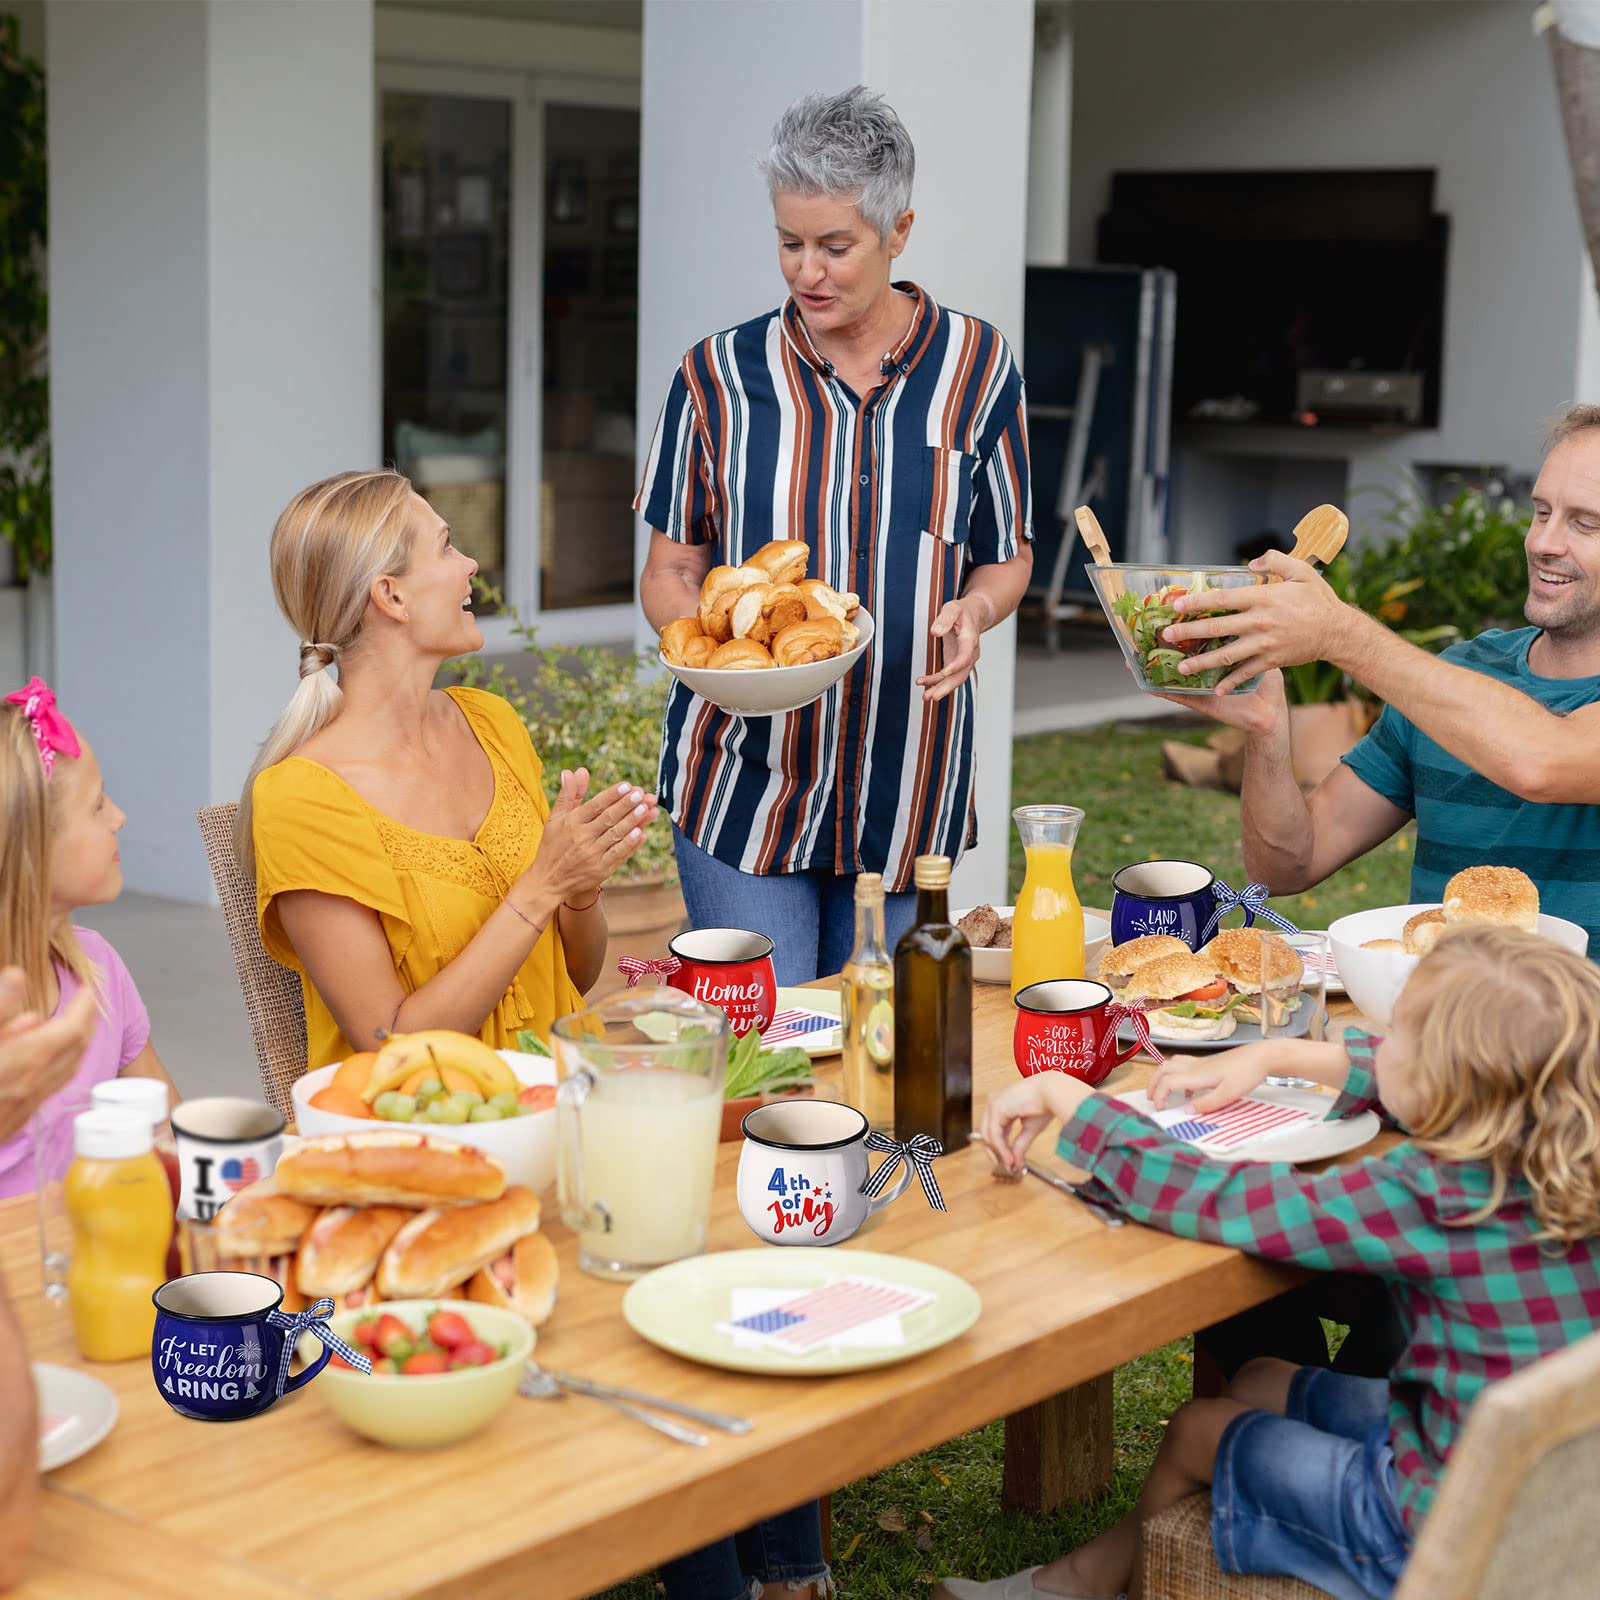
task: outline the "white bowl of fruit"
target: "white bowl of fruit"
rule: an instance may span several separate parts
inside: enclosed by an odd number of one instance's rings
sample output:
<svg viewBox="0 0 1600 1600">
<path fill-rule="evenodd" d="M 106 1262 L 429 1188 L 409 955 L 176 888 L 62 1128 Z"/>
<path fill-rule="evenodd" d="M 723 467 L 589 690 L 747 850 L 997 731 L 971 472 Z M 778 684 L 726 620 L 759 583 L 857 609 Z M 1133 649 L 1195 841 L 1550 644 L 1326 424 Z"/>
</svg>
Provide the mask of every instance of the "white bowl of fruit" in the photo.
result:
<svg viewBox="0 0 1600 1600">
<path fill-rule="evenodd" d="M 388 1039 L 379 1052 L 356 1055 L 341 1063 L 307 1073 L 291 1087 L 297 1131 L 305 1137 L 366 1131 L 385 1122 L 405 1123 L 482 1149 L 501 1163 L 511 1184 L 522 1184 L 538 1193 L 553 1181 L 556 1169 L 555 1064 L 534 1035 L 524 1032 L 519 1041 L 538 1048 L 525 1051 L 495 1051 L 475 1037 L 442 1030 L 429 1030 Z"/>
</svg>

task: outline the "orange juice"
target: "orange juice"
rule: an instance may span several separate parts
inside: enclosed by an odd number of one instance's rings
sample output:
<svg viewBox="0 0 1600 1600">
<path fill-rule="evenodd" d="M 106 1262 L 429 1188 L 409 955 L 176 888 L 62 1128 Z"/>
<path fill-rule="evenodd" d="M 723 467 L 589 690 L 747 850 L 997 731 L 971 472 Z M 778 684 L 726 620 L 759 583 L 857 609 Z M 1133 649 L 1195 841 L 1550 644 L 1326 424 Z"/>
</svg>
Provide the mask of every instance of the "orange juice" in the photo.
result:
<svg viewBox="0 0 1600 1600">
<path fill-rule="evenodd" d="M 1082 979 L 1085 975 L 1084 931 L 1082 911 L 1071 873 L 1073 847 L 1063 843 L 1030 843 L 1025 846 L 1026 872 L 1013 916 L 1012 996 L 1032 983 L 1060 979 Z"/>
<path fill-rule="evenodd" d="M 166 1280 L 166 1255 L 173 1224 L 171 1191 L 147 1121 L 126 1111 L 96 1110 L 79 1115 L 75 1123 L 76 1157 L 65 1178 L 64 1194 L 73 1234 L 68 1293 L 76 1344 L 85 1359 L 108 1362 L 133 1359 L 149 1354 L 156 1312 L 151 1296 Z"/>
</svg>

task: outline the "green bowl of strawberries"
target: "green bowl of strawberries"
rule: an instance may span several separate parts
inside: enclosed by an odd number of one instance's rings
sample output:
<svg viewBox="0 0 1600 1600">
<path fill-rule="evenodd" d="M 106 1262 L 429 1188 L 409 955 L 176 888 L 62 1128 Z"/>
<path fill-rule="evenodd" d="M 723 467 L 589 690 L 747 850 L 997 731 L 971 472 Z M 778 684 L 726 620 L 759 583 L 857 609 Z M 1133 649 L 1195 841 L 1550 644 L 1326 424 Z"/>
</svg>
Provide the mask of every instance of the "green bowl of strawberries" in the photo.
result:
<svg viewBox="0 0 1600 1600">
<path fill-rule="evenodd" d="M 465 1438 L 488 1424 L 511 1399 L 535 1340 L 534 1329 L 516 1313 L 474 1302 L 420 1299 L 385 1302 L 373 1308 L 339 1313 L 329 1318 L 330 1329 L 374 1360 L 373 1374 L 364 1374 L 334 1356 L 314 1386 L 339 1418 L 355 1431 L 379 1443 L 400 1448 L 434 1448 Z"/>
</svg>

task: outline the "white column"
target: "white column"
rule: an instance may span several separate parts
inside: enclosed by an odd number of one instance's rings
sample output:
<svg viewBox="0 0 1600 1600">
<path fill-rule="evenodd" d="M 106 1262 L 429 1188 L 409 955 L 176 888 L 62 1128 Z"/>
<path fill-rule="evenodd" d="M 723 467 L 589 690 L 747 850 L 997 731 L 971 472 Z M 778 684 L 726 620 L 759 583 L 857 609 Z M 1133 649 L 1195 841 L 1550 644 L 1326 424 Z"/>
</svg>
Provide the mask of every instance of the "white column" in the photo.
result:
<svg viewBox="0 0 1600 1600">
<path fill-rule="evenodd" d="M 641 462 L 673 367 L 693 340 L 778 304 L 785 294 L 772 242 L 769 200 L 753 167 L 782 108 L 803 93 L 865 84 L 883 92 L 904 120 L 917 149 L 916 230 L 901 264 L 941 302 L 994 322 L 1020 355 L 1033 15 L 1032 0 L 773 0 L 734 6 L 716 0 L 644 0 L 639 369 Z M 963 862 L 953 892 L 958 900 L 1002 899 L 1005 895 L 1015 648 L 1013 623 L 985 634 L 976 723 L 980 844 Z"/>
<path fill-rule="evenodd" d="M 1070 0 L 1041 0 L 1035 15 L 1029 147 L 1027 227 L 1027 261 L 1030 265 L 1067 266 L 1069 247 L 1071 116 L 1072 104 L 1072 44 Z"/>
<path fill-rule="evenodd" d="M 49 13 L 52 386 L 56 551 L 56 660 L 61 701 L 95 745 L 111 791 L 130 815 L 121 850 L 128 886 L 180 898 L 208 900 L 213 892 L 192 815 L 197 805 L 236 797 L 253 751 L 296 684 L 295 642 L 275 609 L 266 554 L 273 519 L 292 494 L 316 477 L 375 460 L 373 286 L 374 152 L 371 0 L 203 0 L 52 0 Z"/>
</svg>

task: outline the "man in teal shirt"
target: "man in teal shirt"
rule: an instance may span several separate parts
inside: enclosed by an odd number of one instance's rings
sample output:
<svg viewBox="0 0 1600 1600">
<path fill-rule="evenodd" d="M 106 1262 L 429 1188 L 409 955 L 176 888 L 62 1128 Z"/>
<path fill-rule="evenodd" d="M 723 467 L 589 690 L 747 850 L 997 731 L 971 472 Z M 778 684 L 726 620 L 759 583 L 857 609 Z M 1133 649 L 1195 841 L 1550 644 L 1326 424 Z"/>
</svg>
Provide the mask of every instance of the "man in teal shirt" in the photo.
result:
<svg viewBox="0 0 1600 1600">
<path fill-rule="evenodd" d="M 1486 632 L 1433 658 L 1340 600 L 1310 566 L 1274 552 L 1253 565 L 1287 581 L 1227 594 L 1235 614 L 1173 625 L 1165 635 L 1171 642 L 1232 635 L 1232 642 L 1204 656 L 1203 665 L 1233 667 L 1214 697 L 1182 702 L 1247 732 L 1242 831 L 1247 873 L 1279 895 L 1307 890 L 1395 833 L 1411 815 L 1418 821 L 1412 900 L 1439 901 L 1448 878 L 1467 865 L 1519 867 L 1539 886 L 1542 910 L 1588 929 L 1591 956 L 1600 958 L 1600 406 L 1576 406 L 1558 423 L 1533 492 L 1534 512 L 1527 535 L 1528 585 L 1524 629 Z M 1309 796 L 1294 781 L 1280 667 L 1320 659 L 1337 664 L 1381 697 L 1387 706 L 1375 728 Z M 1256 694 L 1226 697 L 1232 682 L 1265 673 Z M 1209 592 L 1197 610 L 1217 605 L 1219 597 Z"/>
</svg>

